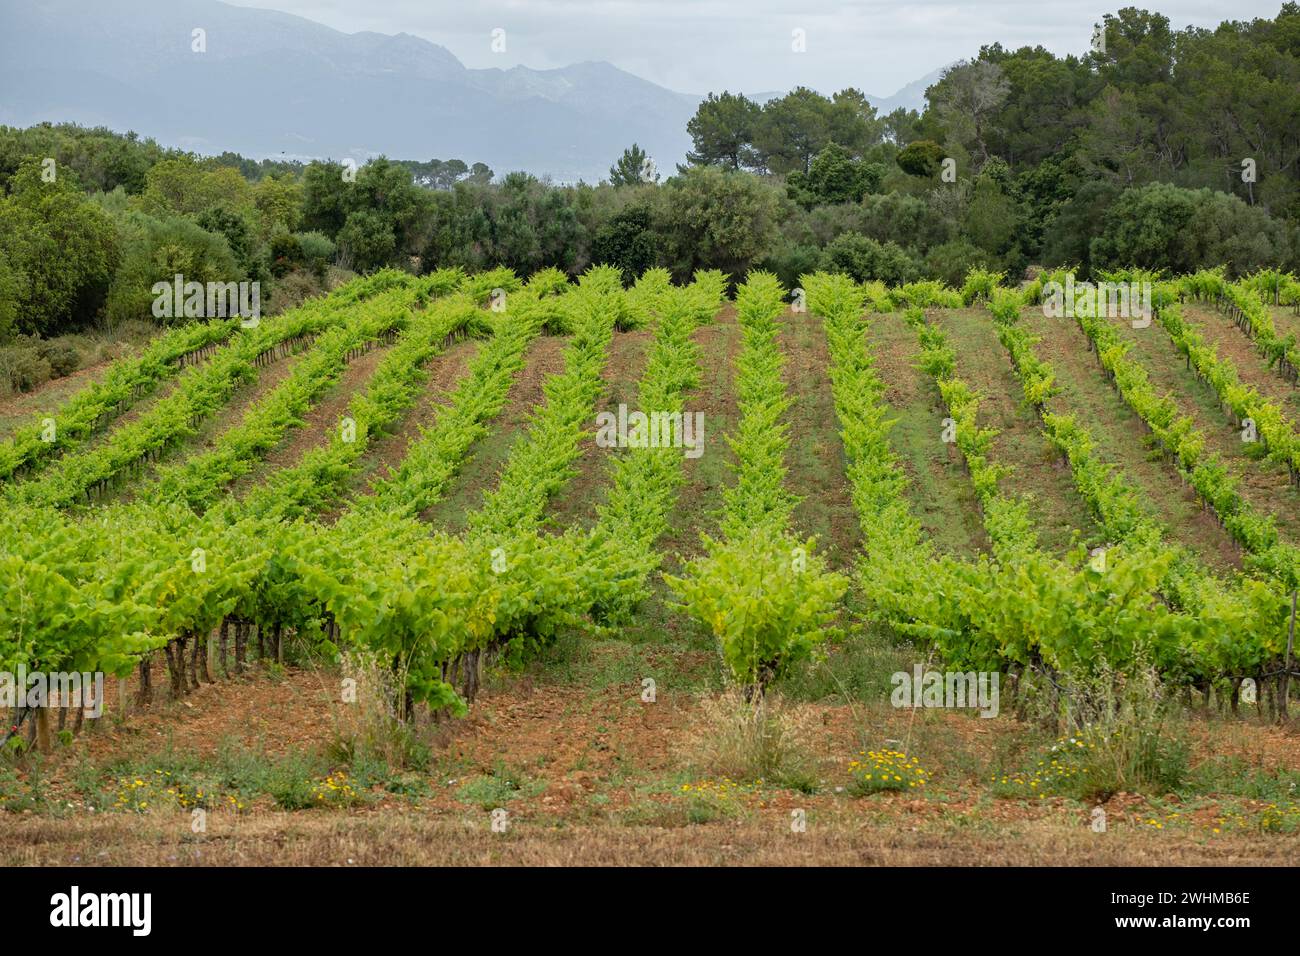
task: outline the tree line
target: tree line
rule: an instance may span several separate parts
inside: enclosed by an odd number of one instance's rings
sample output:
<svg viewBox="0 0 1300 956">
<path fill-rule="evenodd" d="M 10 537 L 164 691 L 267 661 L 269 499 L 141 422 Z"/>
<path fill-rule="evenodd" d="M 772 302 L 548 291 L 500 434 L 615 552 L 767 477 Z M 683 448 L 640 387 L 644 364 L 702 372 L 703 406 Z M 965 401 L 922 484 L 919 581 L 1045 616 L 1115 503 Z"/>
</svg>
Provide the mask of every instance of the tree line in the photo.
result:
<svg viewBox="0 0 1300 956">
<path fill-rule="evenodd" d="M 710 94 L 687 124 L 693 147 L 682 165 L 666 172 L 635 143 L 613 162 L 607 182 L 560 185 L 517 171 L 498 177 L 483 163 L 373 159 L 364 165 L 196 156 L 130 134 L 46 124 L 25 130 L 0 128 L 0 342 L 17 334 L 48 335 L 147 317 L 151 285 L 179 273 L 198 281 L 261 280 L 272 308 L 288 306 L 328 285 L 330 271 L 362 272 L 393 265 L 421 272 L 455 264 L 473 270 L 502 264 L 524 274 L 550 265 L 575 275 L 594 263 L 613 263 L 629 277 L 661 265 L 683 278 L 698 268 L 719 268 L 736 278 L 754 266 L 772 270 L 788 285 L 813 268 L 895 283 L 933 276 L 955 284 L 973 266 L 1021 274 L 1030 265 L 1100 268 L 1135 266 L 1183 272 L 1223 263 L 1235 275 L 1265 267 L 1300 268 L 1300 4 L 1287 2 L 1275 18 L 1176 31 L 1161 14 L 1130 8 L 1103 17 L 1094 43 L 1081 36 L 1081 55 L 1059 57 L 1038 46 L 1010 51 L 995 43 L 950 69 L 928 91 L 923 112 L 898 109 L 882 117 L 855 88 L 827 95 L 802 87 L 762 104 L 732 92 Z"/>
</svg>

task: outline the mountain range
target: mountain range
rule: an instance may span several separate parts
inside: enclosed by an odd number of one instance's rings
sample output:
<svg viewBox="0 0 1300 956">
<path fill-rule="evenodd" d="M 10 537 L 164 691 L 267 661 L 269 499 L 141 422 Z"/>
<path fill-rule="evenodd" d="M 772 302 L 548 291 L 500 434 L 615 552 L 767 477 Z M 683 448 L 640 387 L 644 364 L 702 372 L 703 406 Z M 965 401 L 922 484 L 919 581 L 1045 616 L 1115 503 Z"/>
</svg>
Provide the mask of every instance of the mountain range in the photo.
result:
<svg viewBox="0 0 1300 956">
<path fill-rule="evenodd" d="M 468 69 L 445 47 L 409 34 L 345 33 L 295 15 L 204 0 L 0 0 L 0 123 L 22 127 L 49 120 L 135 131 L 163 143 L 207 154 L 231 150 L 252 157 L 364 159 L 381 154 L 403 159 L 454 158 L 485 162 L 499 173 L 521 169 L 562 182 L 599 180 L 624 148 L 637 141 L 666 173 L 683 160 L 691 143 L 685 126 L 703 97 L 669 90 L 603 62 L 584 62 L 557 69 Z M 873 103 L 886 112 L 899 104 L 918 109 L 939 71 Z M 196 51 L 195 28 L 202 28 L 202 52 Z"/>
</svg>

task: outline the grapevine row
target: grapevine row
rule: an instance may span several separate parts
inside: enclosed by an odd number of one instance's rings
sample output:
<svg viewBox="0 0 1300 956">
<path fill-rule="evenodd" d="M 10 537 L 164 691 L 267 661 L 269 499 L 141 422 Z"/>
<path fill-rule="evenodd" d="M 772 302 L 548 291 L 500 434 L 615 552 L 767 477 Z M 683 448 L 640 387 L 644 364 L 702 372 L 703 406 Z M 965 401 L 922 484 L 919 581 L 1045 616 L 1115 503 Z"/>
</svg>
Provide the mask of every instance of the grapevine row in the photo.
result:
<svg viewBox="0 0 1300 956">
<path fill-rule="evenodd" d="M 192 368 L 182 375 L 176 390 L 151 408 L 147 414 L 110 434 L 106 441 L 92 449 L 60 459 L 53 469 L 42 477 L 5 490 L 9 501 L 66 507 L 102 491 L 134 469 L 157 459 L 168 449 L 194 434 L 200 424 L 222 407 L 240 384 L 256 378 L 257 369 L 273 356 L 286 355 L 301 350 L 320 333 L 340 324 L 340 312 L 319 303 L 310 303 L 304 307 L 263 322 L 218 353 L 207 365 Z M 408 303 L 413 299 L 408 283 L 366 301 L 371 309 L 393 301 Z"/>
<path fill-rule="evenodd" d="M 231 319 L 191 325 L 169 331 L 153 340 L 141 355 L 112 363 L 103 379 L 76 393 L 51 419 L 53 428 L 44 420 L 22 427 L 0 445 L 0 480 L 30 475 L 46 461 L 81 445 L 169 378 L 206 357 L 217 345 L 230 336 L 237 326 L 237 320 Z"/>
<path fill-rule="evenodd" d="M 1212 301 L 1218 309 L 1225 312 L 1238 328 L 1253 341 L 1258 351 L 1279 374 L 1293 385 L 1300 384 L 1300 349 L 1293 334 L 1284 338 L 1278 335 L 1272 318 L 1265 304 L 1266 295 L 1278 303 L 1291 302 L 1300 312 L 1300 286 L 1291 278 L 1276 272 L 1264 273 L 1238 283 L 1227 282 L 1222 269 L 1201 271 L 1178 279 L 1177 290 L 1180 299 L 1190 298 L 1202 301 Z"/>
<path fill-rule="evenodd" d="M 773 275 L 756 271 L 737 292 L 736 307 L 744 342 L 737 360 L 736 387 L 742 416 L 736 432 L 727 439 L 736 455 L 734 484 L 725 490 L 721 540 L 705 536 L 705 556 L 688 562 L 681 577 L 665 576 L 686 611 L 711 631 L 729 674 L 753 694 L 829 636 L 848 582 L 842 575 L 828 571 L 824 558 L 813 553 L 814 540 L 800 541 L 789 530 L 796 499 L 784 487 L 789 439 L 783 416 L 789 405 L 782 376 L 783 359 L 777 342 L 779 316 L 784 309 L 783 290 Z"/>
<path fill-rule="evenodd" d="M 1199 378 L 1213 388 L 1223 407 L 1234 415 L 1236 424 L 1242 424 L 1248 419 L 1253 423 L 1259 439 L 1267 451 L 1269 459 L 1285 466 L 1293 483 L 1300 485 L 1300 434 L 1279 408 L 1259 394 L 1257 390 L 1242 383 L 1235 366 L 1229 359 L 1221 358 L 1177 305 L 1170 303 L 1156 310 L 1156 318 Z"/>
<path fill-rule="evenodd" d="M 1020 306 L 1038 297 L 1036 289 L 1020 294 L 999 289 L 990 302 L 1000 338 L 1019 377 L 1027 400 L 1038 408 L 1048 440 L 1065 456 L 1079 491 L 1111 541 L 1122 553 L 1139 555 L 1150 568 L 1158 570 L 1158 595 L 1173 611 L 1166 636 L 1156 644 L 1155 662 L 1168 678 L 1190 682 L 1204 689 L 1213 681 L 1226 676 L 1264 676 L 1265 669 L 1280 658 L 1284 608 L 1266 582 L 1240 577 L 1228 585 L 1214 578 L 1190 552 L 1165 542 L 1163 530 L 1140 504 L 1138 491 L 1095 455 L 1095 444 L 1089 432 L 1071 416 L 1051 413 L 1045 403 L 1056 393 L 1053 370 L 1036 356 L 1032 339 L 1019 321 Z M 1104 565 L 1112 564 L 1113 550 L 1103 556 Z"/>
<path fill-rule="evenodd" d="M 599 506 L 592 534 L 593 547 L 616 550 L 627 589 L 619 592 L 619 607 L 595 609 L 599 619 L 622 619 L 647 596 L 646 581 L 662 562 L 654 543 L 668 530 L 671 507 L 685 478 L 683 449 L 661 446 L 633 448 L 611 460 L 608 498 Z M 698 272 L 692 285 L 681 290 L 671 287 L 666 270 L 651 270 L 636 287 L 645 287 L 651 309 L 658 312 L 656 331 L 644 374 L 638 385 L 639 409 L 645 414 L 685 415 L 686 395 L 700 384 L 699 349 L 692 339 L 693 331 L 713 316 L 722 298 L 725 282 L 721 271 Z M 696 434 L 696 441 L 703 441 L 703 434 Z"/>
<path fill-rule="evenodd" d="M 552 293 L 564 287 L 548 281 L 554 276 L 549 272 L 534 276 L 523 294 L 512 297 L 490 340 L 470 364 L 467 375 L 452 394 L 448 408 L 441 413 L 435 426 L 410 443 L 397 469 L 374 483 L 373 494 L 355 504 L 360 511 L 418 516 L 440 500 L 471 447 L 487 433 L 487 426 L 504 406 L 512 381 L 524 364 L 524 355 L 529 345 L 544 328 L 558 329 L 562 325 L 561 308 Z M 297 482 L 293 477 L 283 479 L 286 484 Z"/>
<path fill-rule="evenodd" d="M 1158 394 L 1141 365 L 1128 357 L 1129 347 L 1106 319 L 1079 314 L 1075 319 L 1086 334 L 1104 370 L 1124 400 L 1150 430 L 1219 523 L 1250 556 L 1250 565 L 1264 571 L 1288 591 L 1300 581 L 1300 550 L 1279 540 L 1273 520 L 1256 512 L 1237 490 L 1238 482 L 1216 455 L 1206 453 L 1206 439 L 1189 418 L 1179 415 L 1173 399 Z M 1183 331 L 1178 307 L 1171 303 L 1156 310 L 1162 324 Z M 1276 451 L 1289 451 L 1284 438 L 1277 437 Z M 1277 419 L 1267 418 L 1271 429 Z"/>
<path fill-rule="evenodd" d="M 623 297 L 618 270 L 603 266 L 587 273 L 579 287 L 564 297 L 564 307 L 573 321 L 573 337 L 564 354 L 564 371 L 549 378 L 543 385 L 545 401 L 511 449 L 496 488 L 486 494 L 480 508 L 468 517 L 470 535 L 493 537 L 539 528 L 549 499 L 576 473 L 572 465 L 580 453 L 581 439 L 594 414 L 594 405 L 603 387 L 601 377 Z"/>
<path fill-rule="evenodd" d="M 289 430 L 301 426 L 303 415 L 339 380 L 347 363 L 401 333 L 400 341 L 429 334 L 428 316 L 411 308 L 454 290 L 463 277 L 459 270 L 449 270 L 419 279 L 412 287 L 413 298 L 380 298 L 355 306 L 345 323 L 322 334 L 305 357 L 284 380 L 247 410 L 240 423 L 220 434 L 211 449 L 160 469 L 156 481 L 141 494 L 154 500 L 178 500 L 197 510 L 210 506 L 230 484 L 250 471 L 263 456 L 282 441 Z M 441 340 L 458 333 L 475 312 L 472 305 L 457 312 L 463 324 L 442 330 Z M 404 349 L 398 353 L 400 362 L 410 353 Z M 442 310 L 437 310 L 435 318 L 442 318 Z"/>
</svg>

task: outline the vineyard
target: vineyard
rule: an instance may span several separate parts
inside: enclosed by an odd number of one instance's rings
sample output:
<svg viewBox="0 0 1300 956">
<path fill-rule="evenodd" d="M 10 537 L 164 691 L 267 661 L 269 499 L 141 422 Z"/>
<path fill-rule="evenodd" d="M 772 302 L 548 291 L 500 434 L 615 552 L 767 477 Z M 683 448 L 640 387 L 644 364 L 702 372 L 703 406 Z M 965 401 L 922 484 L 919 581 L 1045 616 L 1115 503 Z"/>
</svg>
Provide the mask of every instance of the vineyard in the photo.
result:
<svg viewBox="0 0 1300 956">
<path fill-rule="evenodd" d="M 1030 829 L 1020 860 L 1043 861 L 1056 825 L 1073 851 L 1106 863 L 1160 855 L 1167 822 L 1193 860 L 1213 858 L 1216 834 L 1230 859 L 1285 857 L 1300 827 L 1291 699 L 1300 543 L 1300 281 L 1276 272 L 1231 282 L 1221 270 L 1173 278 L 1133 270 L 1102 281 L 1151 285 L 1150 322 L 1103 315 L 1049 316 L 1049 290 L 1074 276 L 1048 272 L 1022 284 L 976 270 L 958 290 L 932 281 L 891 287 L 818 272 L 791 290 L 759 271 L 732 288 L 721 272 L 703 270 L 683 285 L 654 268 L 626 288 L 619 270 L 596 266 L 583 275 L 377 271 L 276 317 L 191 324 L 168 331 L 0 441 L 0 673 L 107 675 L 101 717 L 58 697 L 6 711 L 0 793 L 8 809 L 92 803 L 145 765 L 122 763 L 145 727 L 203 755 L 156 771 L 208 782 L 153 798 L 175 812 L 260 796 L 202 770 L 218 741 L 187 728 L 197 707 L 212 720 L 229 700 L 253 698 L 285 751 L 304 746 L 294 727 L 330 753 L 301 803 L 275 796 L 274 812 L 339 801 L 354 813 L 389 811 L 407 787 L 480 841 L 493 838 L 483 811 L 515 806 L 516 831 L 603 821 L 713 824 L 788 833 L 791 812 L 818 812 L 834 835 L 814 859 L 858 854 L 846 832 L 956 826 L 941 805 Z M 728 705 L 765 721 L 787 706 L 811 771 L 774 759 L 743 780 L 678 755 L 691 736 L 727 736 L 701 715 Z M 433 742 L 431 759 L 374 778 L 365 799 L 354 788 L 357 742 L 325 749 L 333 716 L 360 695 L 392 734 Z M 890 674 L 916 667 L 1001 677 L 1001 718 L 890 706 Z M 671 434 L 630 433 L 622 448 L 597 442 L 597 416 L 623 405 L 674 426 L 701 412 L 703 453 L 689 456 Z M 1061 742 L 1115 753 L 1131 735 L 1140 753 L 1114 781 L 1081 788 L 1051 754 Z M 1135 835 L 1127 850 L 1087 848 L 1089 808 L 1100 804 Z M 48 834 L 0 854 L 30 861 L 67 848 Z M 1124 711 L 1155 694 L 1167 705 L 1154 732 Z M 125 796 L 100 808 L 147 814 L 146 800 Z M 73 762 L 94 757 L 103 773 L 81 784 Z M 81 821 L 64 843 L 103 838 Z M 1179 780 L 1150 768 L 1184 761 Z M 890 850 L 926 858 L 923 841 Z M 487 793 L 464 798 L 467 777 Z"/>
</svg>

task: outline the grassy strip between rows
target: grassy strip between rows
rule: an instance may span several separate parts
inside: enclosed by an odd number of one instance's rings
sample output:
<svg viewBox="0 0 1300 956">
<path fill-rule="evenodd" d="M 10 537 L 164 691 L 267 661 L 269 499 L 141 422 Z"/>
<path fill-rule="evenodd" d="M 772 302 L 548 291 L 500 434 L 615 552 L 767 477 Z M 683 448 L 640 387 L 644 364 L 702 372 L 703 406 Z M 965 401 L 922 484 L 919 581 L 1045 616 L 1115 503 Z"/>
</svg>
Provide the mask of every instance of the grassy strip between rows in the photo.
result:
<svg viewBox="0 0 1300 956">
<path fill-rule="evenodd" d="M 953 440 L 961 453 L 983 512 L 983 522 L 996 555 L 1005 556 L 1035 551 L 1039 544 L 1030 513 L 1030 501 L 1002 494 L 999 483 L 1013 471 L 1008 464 L 991 462 L 989 455 L 997 430 L 981 429 L 978 423 L 980 396 L 964 381 L 956 376 L 956 354 L 941 329 L 928 323 L 923 309 L 909 306 L 903 317 L 917 334 L 921 346 L 920 367 L 933 378 L 951 418 Z"/>
</svg>

